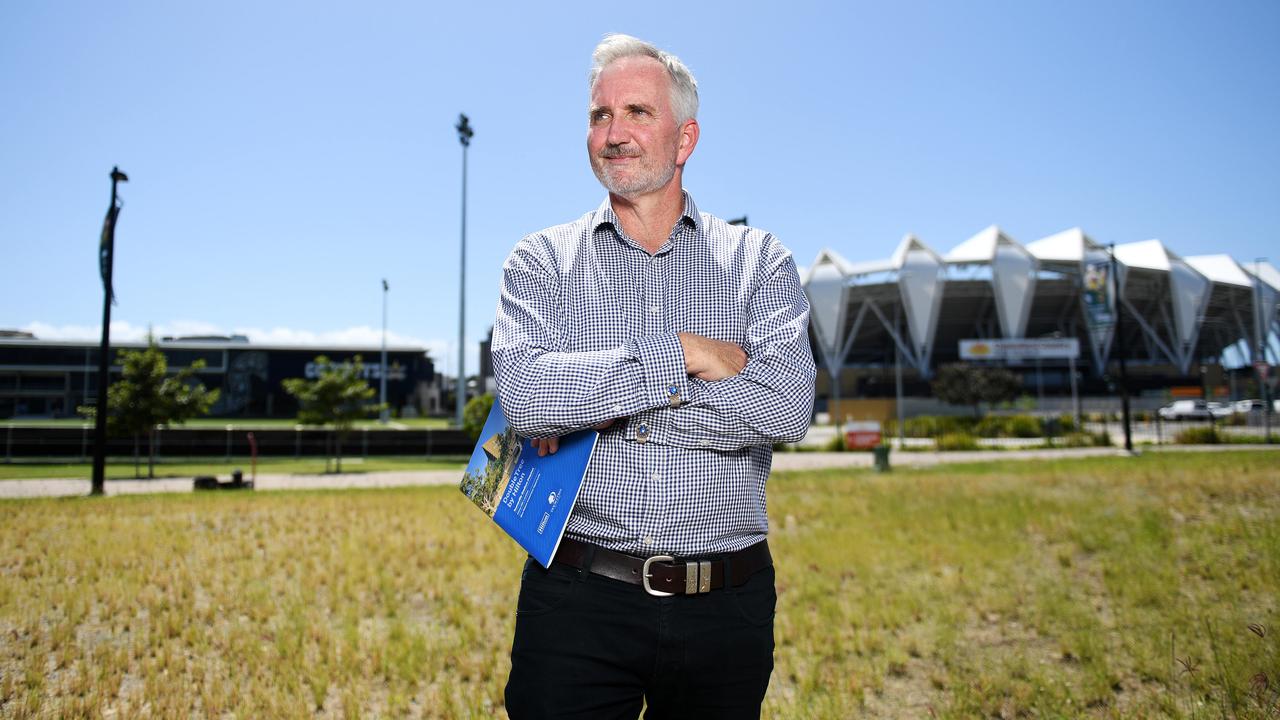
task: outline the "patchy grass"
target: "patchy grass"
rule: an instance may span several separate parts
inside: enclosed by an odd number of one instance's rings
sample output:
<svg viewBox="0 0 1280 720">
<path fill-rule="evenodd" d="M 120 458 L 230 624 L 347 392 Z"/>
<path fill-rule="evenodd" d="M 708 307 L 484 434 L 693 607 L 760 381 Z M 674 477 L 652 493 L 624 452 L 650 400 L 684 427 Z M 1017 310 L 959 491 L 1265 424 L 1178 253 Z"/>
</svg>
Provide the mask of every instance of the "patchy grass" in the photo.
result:
<svg viewBox="0 0 1280 720">
<path fill-rule="evenodd" d="M 419 456 L 399 456 L 343 457 L 343 475 L 390 471 L 450 470 L 464 471 L 467 460 L 465 456 L 442 455 L 429 457 Z M 233 456 L 229 461 L 223 457 L 209 458 L 158 459 L 155 468 L 155 478 L 186 478 L 202 475 L 229 477 L 233 470 L 239 468 L 249 477 L 251 467 L 250 458 Z M 86 479 L 92 477 L 92 464 L 17 460 L 11 463 L 0 463 L 0 480 L 29 479 L 73 478 Z M 257 468 L 259 474 L 324 474 L 326 465 L 323 457 L 301 458 L 259 457 Z M 136 479 L 133 458 L 107 458 L 106 479 Z M 142 477 L 146 478 L 147 466 L 145 456 L 140 464 Z"/>
<path fill-rule="evenodd" d="M 779 564 L 776 668 L 764 709 L 771 718 L 924 717 L 1280 717 L 1276 692 L 1280 679 L 1280 486 L 1274 468 L 1280 453 L 1255 452 L 1169 455 L 871 472 L 781 473 L 770 482 L 771 543 Z M 0 717 L 500 717 L 522 553 L 451 487 L 365 491 L 184 495 L 0 502 Z"/>
</svg>

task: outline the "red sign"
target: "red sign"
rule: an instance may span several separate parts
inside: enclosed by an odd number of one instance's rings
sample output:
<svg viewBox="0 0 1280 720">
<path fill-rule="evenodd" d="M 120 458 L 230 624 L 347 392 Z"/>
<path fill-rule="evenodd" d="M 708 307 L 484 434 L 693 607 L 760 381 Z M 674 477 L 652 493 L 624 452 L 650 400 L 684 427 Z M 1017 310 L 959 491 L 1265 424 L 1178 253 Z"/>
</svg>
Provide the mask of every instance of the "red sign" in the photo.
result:
<svg viewBox="0 0 1280 720">
<path fill-rule="evenodd" d="M 845 435 L 845 445 L 847 449 L 871 449 L 881 444 L 882 440 L 881 426 L 879 422 L 871 421 L 864 421 L 860 422 L 847 422 L 844 427 Z"/>
</svg>

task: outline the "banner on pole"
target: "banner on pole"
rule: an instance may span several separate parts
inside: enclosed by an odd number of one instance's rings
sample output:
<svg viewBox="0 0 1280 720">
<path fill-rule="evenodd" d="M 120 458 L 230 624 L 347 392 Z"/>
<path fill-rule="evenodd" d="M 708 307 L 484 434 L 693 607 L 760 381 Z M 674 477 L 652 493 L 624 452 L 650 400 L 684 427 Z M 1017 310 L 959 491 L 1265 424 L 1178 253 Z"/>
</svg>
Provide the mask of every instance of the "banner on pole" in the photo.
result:
<svg viewBox="0 0 1280 720">
<path fill-rule="evenodd" d="M 111 303 L 115 305 L 116 301 L 109 277 L 110 268 L 113 261 L 114 231 L 115 226 L 121 206 L 114 199 L 106 214 L 101 234 L 99 251 L 100 271 L 104 289 Z"/>
<path fill-rule="evenodd" d="M 1086 263 L 1083 276 L 1082 302 L 1090 330 L 1094 332 L 1111 327 L 1115 323 L 1114 310 L 1114 295 L 1110 278 L 1110 261 L 1104 261 Z"/>
</svg>

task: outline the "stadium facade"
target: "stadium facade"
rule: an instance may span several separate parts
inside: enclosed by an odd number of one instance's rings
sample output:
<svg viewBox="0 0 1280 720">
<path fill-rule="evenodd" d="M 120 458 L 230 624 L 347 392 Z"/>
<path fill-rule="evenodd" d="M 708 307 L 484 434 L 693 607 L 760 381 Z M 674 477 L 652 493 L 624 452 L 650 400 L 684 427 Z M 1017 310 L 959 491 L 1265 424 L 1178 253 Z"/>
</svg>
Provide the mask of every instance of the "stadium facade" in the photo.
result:
<svg viewBox="0 0 1280 720">
<path fill-rule="evenodd" d="M 348 363 L 361 356 L 365 378 L 372 388 L 379 389 L 381 374 L 380 347 L 333 346 L 309 347 L 254 344 L 242 336 L 164 339 L 158 343 L 172 372 L 189 366 L 202 359 L 206 364 L 196 374 L 206 387 L 220 389 L 220 396 L 210 415 L 221 417 L 294 417 L 297 412 L 296 401 L 280 386 L 284 378 L 314 378 L 321 368 L 315 359 L 322 354 L 332 363 Z M 25 417 L 73 417 L 78 406 L 95 404 L 99 343 L 87 341 L 51 341 L 12 335 L 0 338 L 0 418 Z M 434 366 L 424 347 L 387 347 L 387 399 L 394 412 L 422 412 L 436 389 Z M 142 342 L 112 342 L 110 374 L 115 378 L 121 371 L 117 354 L 122 350 L 141 350 L 147 346 Z"/>
<path fill-rule="evenodd" d="M 888 259 L 852 263 L 833 250 L 824 248 L 802 276 L 812 306 L 811 337 L 822 368 L 841 368 L 841 396 L 884 397 L 895 393 L 895 363 L 901 363 L 908 395 L 928 395 L 927 381 L 941 365 L 961 361 L 961 340 L 1077 339 L 1080 356 L 1075 360 L 1001 360 L 1023 376 L 1027 388 L 1061 394 L 1076 380 L 1082 393 L 1113 394 L 1115 385 L 1108 373 L 1123 347 L 1133 392 L 1153 396 L 1178 387 L 1199 387 L 1212 396 L 1238 395 L 1249 390 L 1256 362 L 1268 370 L 1279 361 L 1280 271 L 1267 262 L 1239 262 L 1226 255 L 1180 256 L 1157 240 L 1115 245 L 1114 254 L 1077 228 L 1023 245 L 993 225 L 943 254 L 907 234 Z"/>
</svg>

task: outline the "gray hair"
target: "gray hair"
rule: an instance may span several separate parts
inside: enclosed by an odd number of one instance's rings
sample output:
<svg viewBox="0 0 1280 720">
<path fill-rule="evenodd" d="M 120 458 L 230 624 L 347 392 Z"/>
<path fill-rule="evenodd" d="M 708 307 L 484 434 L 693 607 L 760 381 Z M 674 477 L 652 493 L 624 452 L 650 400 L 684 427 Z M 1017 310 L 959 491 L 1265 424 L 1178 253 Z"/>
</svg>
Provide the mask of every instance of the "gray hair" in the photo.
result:
<svg viewBox="0 0 1280 720">
<path fill-rule="evenodd" d="M 669 77 L 671 89 L 671 105 L 679 123 L 696 118 L 699 104 L 696 79 L 679 58 L 643 40 L 624 34 L 611 33 L 606 35 L 592 53 L 592 65 L 589 75 L 589 89 L 593 90 L 600 75 L 609 64 L 628 57 L 651 57 L 662 63 Z"/>
</svg>

